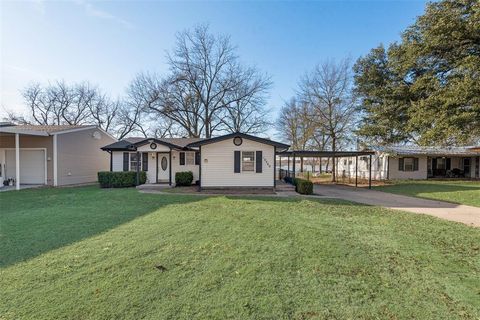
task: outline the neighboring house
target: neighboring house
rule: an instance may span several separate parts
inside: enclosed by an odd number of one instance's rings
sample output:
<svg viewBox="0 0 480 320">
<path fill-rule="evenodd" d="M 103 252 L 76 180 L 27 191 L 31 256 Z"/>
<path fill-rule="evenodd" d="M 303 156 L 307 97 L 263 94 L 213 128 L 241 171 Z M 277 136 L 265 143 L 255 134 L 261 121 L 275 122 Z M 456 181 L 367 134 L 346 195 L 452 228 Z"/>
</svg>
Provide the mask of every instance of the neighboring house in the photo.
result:
<svg viewBox="0 0 480 320">
<path fill-rule="evenodd" d="M 375 154 L 372 158 L 372 179 L 378 180 L 395 179 L 417 179 L 440 178 L 453 178 L 457 177 L 478 179 L 480 176 L 480 147 L 452 147 L 448 148 L 434 147 L 400 146 L 389 146 L 385 147 L 373 147 Z M 337 171 L 340 176 L 355 176 L 355 157 L 339 159 Z M 364 178 L 368 178 L 369 166 L 369 161 L 368 157 L 359 157 L 358 169 L 359 177 Z"/>
<path fill-rule="evenodd" d="M 175 176 L 177 172 L 189 171 L 193 172 L 194 180 L 203 188 L 223 188 L 240 187 L 275 188 L 275 152 L 285 150 L 290 146 L 275 141 L 241 133 L 233 133 L 209 139 L 193 138 L 128 138 L 103 147 L 102 150 L 108 151 L 111 155 L 110 166 L 110 171 L 134 171 L 141 170 L 147 172 L 147 183 L 164 183 L 172 185 L 175 183 Z"/>
<path fill-rule="evenodd" d="M 3 186 L 3 180 L 10 179 L 15 179 L 17 190 L 22 185 L 32 184 L 58 186 L 88 183 L 97 181 L 97 171 L 108 170 L 109 164 L 109 157 L 99 149 L 106 144 L 112 143 L 117 140 L 96 126 L 72 125 L 54 125 L 50 126 L 38 125 L 14 125 L 7 123 L 0 123 L 0 186 Z"/>
</svg>

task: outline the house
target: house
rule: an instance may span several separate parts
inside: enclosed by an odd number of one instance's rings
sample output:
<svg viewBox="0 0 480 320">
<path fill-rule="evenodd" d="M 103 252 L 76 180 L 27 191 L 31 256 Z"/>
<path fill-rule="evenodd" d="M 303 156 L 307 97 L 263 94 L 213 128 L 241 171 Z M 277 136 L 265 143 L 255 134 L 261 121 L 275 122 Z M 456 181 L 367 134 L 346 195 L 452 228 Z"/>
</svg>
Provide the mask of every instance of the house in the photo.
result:
<svg viewBox="0 0 480 320">
<path fill-rule="evenodd" d="M 469 178 L 476 179 L 480 178 L 480 148 L 472 146 L 468 147 L 430 147 L 408 146 L 388 146 L 382 147 L 378 146 L 371 149 L 376 152 L 372 157 L 371 169 L 372 175 L 372 179 L 376 180 L 399 179 L 417 179 L 440 178 Z M 356 158 L 344 158 L 338 160 L 337 171 L 338 175 L 347 177 L 355 175 Z M 366 178 L 370 169 L 369 157 L 358 157 L 358 173 L 360 178 Z"/>
<path fill-rule="evenodd" d="M 13 180 L 17 189 L 22 185 L 41 185 L 60 186 L 89 183 L 97 181 L 97 171 L 107 170 L 109 166 L 109 157 L 99 149 L 106 144 L 114 143 L 116 139 L 96 126 L 82 125 L 15 125 L 8 123 L 0 123 L 0 186 L 3 186 L 3 181 Z"/>
<path fill-rule="evenodd" d="M 289 146 L 279 142 L 242 133 L 234 133 L 208 139 L 196 138 L 128 138 L 105 146 L 101 149 L 110 153 L 110 171 L 134 171 L 141 170 L 147 172 L 147 183 L 161 183 L 174 185 L 176 172 L 191 171 L 195 180 L 202 188 L 275 188 L 275 155 L 277 151 L 286 150 Z"/>
</svg>

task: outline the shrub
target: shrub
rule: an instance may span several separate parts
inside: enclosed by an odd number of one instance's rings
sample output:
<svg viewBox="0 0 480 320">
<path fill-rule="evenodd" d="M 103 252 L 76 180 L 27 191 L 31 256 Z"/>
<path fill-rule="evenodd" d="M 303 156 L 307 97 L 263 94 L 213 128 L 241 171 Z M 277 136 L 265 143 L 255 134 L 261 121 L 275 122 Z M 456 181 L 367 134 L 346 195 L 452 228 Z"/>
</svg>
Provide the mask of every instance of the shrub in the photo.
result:
<svg viewBox="0 0 480 320">
<path fill-rule="evenodd" d="M 117 172 L 103 171 L 98 173 L 98 179 L 99 183 L 102 188 L 115 188 L 132 187 L 136 185 L 136 172 L 132 171 L 123 171 Z M 146 171 L 140 171 L 140 184 L 144 184 L 146 181 Z"/>
<path fill-rule="evenodd" d="M 297 186 L 297 182 L 298 178 L 286 177 L 282 179 L 284 180 L 282 181 L 286 181 L 284 182 L 289 183 L 295 186 Z"/>
<path fill-rule="evenodd" d="M 299 194 L 304 194 L 308 195 L 313 194 L 313 184 L 312 182 L 307 180 L 301 179 L 296 178 L 296 192 L 301 193 Z"/>
<path fill-rule="evenodd" d="M 175 176 L 175 180 L 176 186 L 189 186 L 192 184 L 193 178 L 193 173 L 190 171 L 187 171 L 183 172 L 176 172 Z"/>
</svg>

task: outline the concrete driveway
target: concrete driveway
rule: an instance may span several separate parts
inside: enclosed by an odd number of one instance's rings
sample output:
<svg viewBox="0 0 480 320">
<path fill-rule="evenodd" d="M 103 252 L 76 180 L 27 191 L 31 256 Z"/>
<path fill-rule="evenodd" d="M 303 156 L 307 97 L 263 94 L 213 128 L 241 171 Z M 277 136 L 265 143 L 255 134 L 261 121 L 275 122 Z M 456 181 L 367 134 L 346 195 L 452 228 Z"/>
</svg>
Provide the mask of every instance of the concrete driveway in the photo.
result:
<svg viewBox="0 0 480 320">
<path fill-rule="evenodd" d="M 465 205 L 461 205 L 440 201 L 423 199 L 389 193 L 361 188 L 356 188 L 339 185 L 314 185 L 314 193 L 318 195 L 347 200 L 364 204 L 378 206 L 420 214 L 426 214 L 451 221 L 460 222 L 471 226 L 480 227 L 480 208 Z"/>
</svg>

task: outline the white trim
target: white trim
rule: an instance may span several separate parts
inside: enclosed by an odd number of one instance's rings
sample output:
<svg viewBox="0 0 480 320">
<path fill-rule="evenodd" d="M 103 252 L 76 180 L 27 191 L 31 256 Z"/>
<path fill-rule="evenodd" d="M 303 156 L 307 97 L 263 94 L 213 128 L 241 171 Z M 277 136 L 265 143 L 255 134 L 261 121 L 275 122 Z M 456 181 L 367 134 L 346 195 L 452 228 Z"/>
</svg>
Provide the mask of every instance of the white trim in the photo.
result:
<svg viewBox="0 0 480 320">
<path fill-rule="evenodd" d="M 57 167 L 58 163 L 57 158 L 57 135 L 54 135 L 53 138 L 53 186 L 58 186 L 58 174 Z"/>
<path fill-rule="evenodd" d="M 20 142 L 19 133 L 16 133 L 15 136 L 15 154 L 16 164 L 15 168 L 16 178 L 16 190 L 20 190 Z"/>
<path fill-rule="evenodd" d="M 49 134 L 48 133 L 44 131 L 28 130 L 23 130 L 13 127 L 7 127 L 5 128 L 0 128 L 0 133 L 5 133 L 20 134 L 38 136 L 49 136 Z"/>
<path fill-rule="evenodd" d="M 44 180 L 44 184 L 46 185 L 48 184 L 48 180 L 47 178 L 48 174 L 47 172 L 48 168 L 47 163 L 48 158 L 47 155 L 47 148 L 37 147 L 35 148 L 20 148 L 20 151 L 25 150 L 39 150 L 44 152 L 44 174 L 45 172 Z M 15 150 L 15 148 L 0 148 L 0 149 L 5 151 L 10 150 Z M 4 155 L 4 159 L 6 159 L 6 152 Z"/>
</svg>

